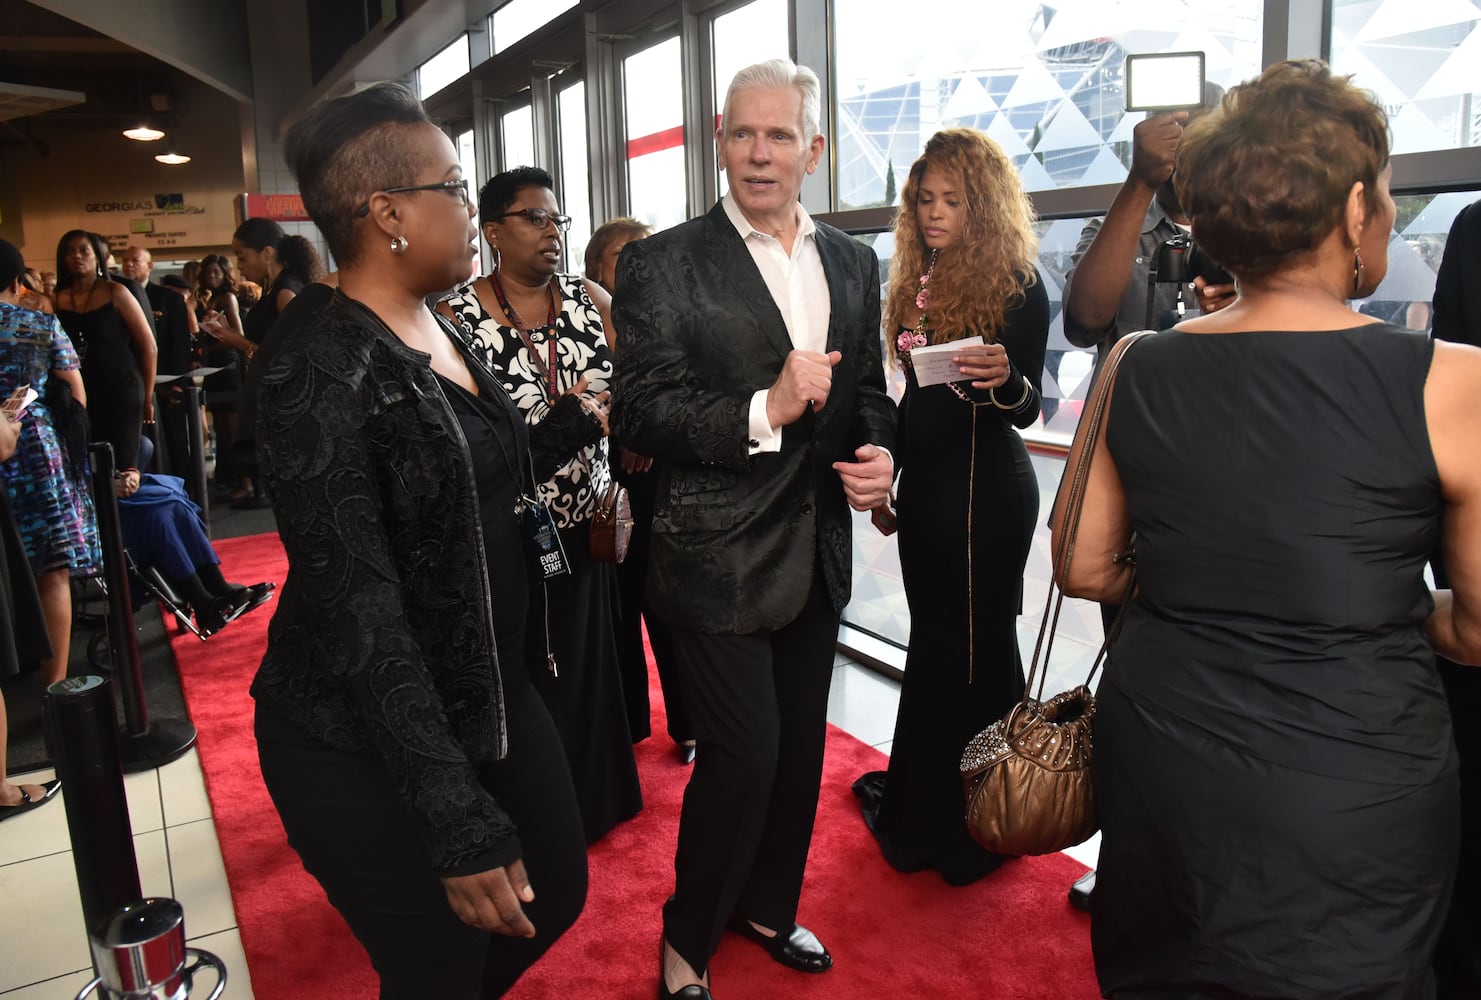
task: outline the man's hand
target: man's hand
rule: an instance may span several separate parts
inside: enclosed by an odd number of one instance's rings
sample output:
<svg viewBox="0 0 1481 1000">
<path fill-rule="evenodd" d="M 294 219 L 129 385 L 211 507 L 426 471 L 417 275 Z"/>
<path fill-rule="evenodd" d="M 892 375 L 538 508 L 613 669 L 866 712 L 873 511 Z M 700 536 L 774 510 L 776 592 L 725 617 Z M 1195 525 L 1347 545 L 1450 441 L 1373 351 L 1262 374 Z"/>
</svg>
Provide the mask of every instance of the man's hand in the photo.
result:
<svg viewBox="0 0 1481 1000">
<path fill-rule="evenodd" d="M 1193 281 L 1197 294 L 1197 300 L 1201 313 L 1208 314 L 1222 309 L 1232 304 L 1237 299 L 1237 289 L 1235 284 L 1210 284 L 1204 277 L 1198 276 Z"/>
<path fill-rule="evenodd" d="M 536 930 L 524 913 L 522 904 L 532 902 L 534 897 L 522 860 L 516 860 L 508 866 L 465 876 L 441 878 L 451 908 L 461 921 L 471 926 L 500 935 L 533 938 Z"/>
<path fill-rule="evenodd" d="M 653 458 L 632 451 L 624 446 L 619 446 L 619 452 L 621 468 L 630 475 L 645 472 L 652 468 Z"/>
<path fill-rule="evenodd" d="M 1189 115 L 1186 111 L 1160 113 L 1148 117 L 1135 126 L 1131 175 L 1151 189 L 1158 188 L 1170 178 L 1174 168 L 1176 151 Z"/>
<path fill-rule="evenodd" d="M 787 356 L 779 378 L 766 393 L 766 416 L 771 427 L 781 427 L 796 422 L 809 407 L 816 412 L 823 408 L 830 392 L 832 370 L 842 359 L 842 354 L 836 350 L 825 355 L 810 351 L 793 350 Z"/>
<path fill-rule="evenodd" d="M 855 450 L 856 462 L 836 462 L 831 465 L 840 475 L 848 502 L 857 511 L 869 511 L 888 498 L 893 481 L 893 463 L 888 453 L 873 444 L 867 444 Z"/>
</svg>

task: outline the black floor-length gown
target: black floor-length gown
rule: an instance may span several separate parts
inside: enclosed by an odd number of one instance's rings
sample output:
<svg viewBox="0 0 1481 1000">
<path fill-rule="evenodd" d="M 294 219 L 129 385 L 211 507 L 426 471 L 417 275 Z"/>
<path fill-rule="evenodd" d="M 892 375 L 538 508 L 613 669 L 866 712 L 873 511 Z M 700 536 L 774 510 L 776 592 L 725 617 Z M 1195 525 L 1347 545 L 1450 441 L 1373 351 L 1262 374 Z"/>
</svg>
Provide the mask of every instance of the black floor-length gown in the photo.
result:
<svg viewBox="0 0 1481 1000">
<path fill-rule="evenodd" d="M 920 388 L 907 365 L 907 388 L 899 408 L 898 540 L 903 584 L 911 617 L 910 641 L 888 772 L 870 772 L 855 783 L 865 818 L 888 862 L 904 872 L 934 868 L 951 884 L 967 884 L 993 871 L 1004 859 L 980 848 L 967 834 L 959 760 L 969 739 L 1007 711 L 1022 697 L 1025 682 L 1015 627 L 1022 603 L 1022 577 L 1038 519 L 1039 489 L 1024 442 L 1005 412 L 965 382 L 956 384 L 976 403 L 969 403 L 944 384 Z M 1048 303 L 1042 282 L 1028 287 L 1024 303 L 1010 313 L 997 340 L 1004 345 L 1015 368 L 1037 388 L 1041 377 L 1048 322 Z M 1016 378 L 999 395 L 1010 405 L 1020 397 Z"/>
<path fill-rule="evenodd" d="M 1101 989 L 1114 999 L 1251 997 L 1421 1000 L 1434 994 L 1430 966 L 1455 875 L 1459 823 L 1456 755 L 1446 697 L 1422 626 L 1433 607 L 1422 571 L 1440 536 L 1443 503 L 1422 398 L 1433 346 L 1424 338 L 1381 323 L 1333 332 L 1163 333 L 1138 343 L 1119 372 L 1107 423 L 1108 445 L 1123 486 L 1136 539 L 1139 593 L 1128 609 L 1099 691 L 1093 780 L 1103 836 L 1093 908 L 1092 937 Z"/>
</svg>

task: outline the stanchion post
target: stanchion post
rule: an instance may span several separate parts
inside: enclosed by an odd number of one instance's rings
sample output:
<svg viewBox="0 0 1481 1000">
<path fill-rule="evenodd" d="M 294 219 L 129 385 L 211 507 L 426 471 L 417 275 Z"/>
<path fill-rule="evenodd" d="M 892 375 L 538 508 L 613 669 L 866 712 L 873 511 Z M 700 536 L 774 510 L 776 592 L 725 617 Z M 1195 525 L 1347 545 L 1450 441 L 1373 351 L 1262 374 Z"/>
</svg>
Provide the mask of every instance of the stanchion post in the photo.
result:
<svg viewBox="0 0 1481 1000">
<path fill-rule="evenodd" d="M 142 896 L 122 773 L 114 709 L 109 682 L 98 676 L 71 677 L 47 687 L 44 716 L 54 750 L 56 774 L 61 781 L 74 861 L 86 927 L 91 928 L 123 906 L 136 901 Z"/>
<path fill-rule="evenodd" d="M 107 594 L 107 630 L 111 664 L 115 676 L 120 678 L 120 688 L 127 730 L 130 735 L 141 734 L 148 726 L 147 712 L 143 697 L 141 672 L 121 526 L 115 490 L 113 447 L 106 441 L 90 442 L 89 451 L 94 500 Z"/>
<path fill-rule="evenodd" d="M 205 459 L 205 434 L 202 413 L 202 389 L 192 382 L 184 385 L 190 455 L 189 467 L 182 471 L 188 493 L 199 509 L 208 537 L 210 533 L 210 507 L 208 491 L 208 482 Z"/>
<path fill-rule="evenodd" d="M 107 630 L 110 661 L 114 676 L 118 679 L 126 726 L 122 741 L 123 769 L 130 772 L 154 768 L 184 755 L 196 741 L 195 726 L 183 720 L 166 719 L 151 723 L 147 712 L 118 503 L 114 488 L 114 461 L 112 445 L 105 441 L 90 443 L 89 452 L 94 500 L 107 594 Z"/>
</svg>

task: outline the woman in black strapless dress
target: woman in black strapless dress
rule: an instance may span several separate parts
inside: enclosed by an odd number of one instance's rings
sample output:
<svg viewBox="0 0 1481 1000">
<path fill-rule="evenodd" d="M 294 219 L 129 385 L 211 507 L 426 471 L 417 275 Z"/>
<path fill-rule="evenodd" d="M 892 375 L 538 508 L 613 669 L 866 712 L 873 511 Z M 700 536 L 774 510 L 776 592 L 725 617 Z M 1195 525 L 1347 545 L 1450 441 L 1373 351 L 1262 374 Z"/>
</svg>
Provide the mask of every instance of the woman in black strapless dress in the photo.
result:
<svg viewBox="0 0 1481 1000">
<path fill-rule="evenodd" d="M 56 314 L 81 357 L 81 372 L 87 395 L 87 409 L 93 440 L 106 440 L 113 446 L 115 467 L 123 473 L 125 494 L 133 493 L 139 485 L 138 455 L 143 423 L 153 421 L 153 393 L 156 370 L 156 344 L 138 302 L 124 285 L 109 280 L 104 269 L 108 251 L 99 236 L 75 229 L 64 235 L 57 246 L 58 283 L 55 295 Z"/>
</svg>

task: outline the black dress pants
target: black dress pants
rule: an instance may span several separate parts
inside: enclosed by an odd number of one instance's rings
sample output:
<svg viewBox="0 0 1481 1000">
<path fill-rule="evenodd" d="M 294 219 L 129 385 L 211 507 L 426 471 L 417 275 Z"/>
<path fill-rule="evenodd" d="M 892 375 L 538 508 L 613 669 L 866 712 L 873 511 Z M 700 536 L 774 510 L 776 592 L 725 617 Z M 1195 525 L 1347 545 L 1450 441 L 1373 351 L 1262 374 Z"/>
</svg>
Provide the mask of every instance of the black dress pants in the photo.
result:
<svg viewBox="0 0 1481 1000">
<path fill-rule="evenodd" d="M 379 757 L 336 750 L 306 735 L 268 709 L 258 708 L 255 724 L 263 775 L 292 846 L 367 951 L 381 980 L 380 1000 L 480 1000 L 502 996 L 576 919 L 584 904 L 587 886 L 585 842 L 570 776 L 555 728 L 539 696 L 527 684 L 508 701 L 509 751 L 504 760 L 485 767 L 479 779 L 516 823 L 535 900 L 523 906 L 537 933 L 530 939 L 492 934 L 462 923 L 452 911 L 439 878 L 430 867 L 416 821 L 393 789 Z"/>
<path fill-rule="evenodd" d="M 664 909 L 664 937 L 694 969 L 704 971 L 731 916 L 784 932 L 794 924 L 817 805 L 825 745 L 827 705 L 839 619 L 824 586 L 821 568 L 816 566 L 810 596 L 796 620 L 777 630 L 743 635 L 713 635 L 674 629 L 674 646 L 683 693 L 698 744 L 693 773 L 684 795 L 675 863 L 676 889 Z"/>
</svg>

